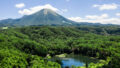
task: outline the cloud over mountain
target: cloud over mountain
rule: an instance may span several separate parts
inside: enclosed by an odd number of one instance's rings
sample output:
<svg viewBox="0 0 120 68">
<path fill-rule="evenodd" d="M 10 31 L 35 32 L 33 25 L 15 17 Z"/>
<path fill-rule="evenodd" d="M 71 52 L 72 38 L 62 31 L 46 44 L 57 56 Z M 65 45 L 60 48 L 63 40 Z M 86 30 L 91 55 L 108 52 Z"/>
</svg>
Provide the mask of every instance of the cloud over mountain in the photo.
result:
<svg viewBox="0 0 120 68">
<path fill-rule="evenodd" d="M 18 12 L 23 15 L 29 15 L 37 12 L 43 9 L 50 9 L 56 12 L 57 10 L 58 12 L 58 9 L 49 4 L 44 4 L 46 5 L 41 5 L 32 7 L 27 9 L 19 10 Z"/>
</svg>

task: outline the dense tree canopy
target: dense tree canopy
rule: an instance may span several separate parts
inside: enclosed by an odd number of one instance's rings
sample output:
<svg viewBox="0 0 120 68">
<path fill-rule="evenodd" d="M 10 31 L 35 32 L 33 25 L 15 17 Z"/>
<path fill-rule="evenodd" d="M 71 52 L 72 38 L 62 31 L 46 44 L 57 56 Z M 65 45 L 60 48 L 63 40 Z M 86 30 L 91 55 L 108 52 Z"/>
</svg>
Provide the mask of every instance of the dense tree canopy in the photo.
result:
<svg viewBox="0 0 120 68">
<path fill-rule="evenodd" d="M 91 68 L 94 66 L 97 66 L 93 68 L 96 68 L 119 68 L 120 66 L 120 62 L 119 64 L 120 58 L 120 38 L 119 33 L 120 35 L 119 27 L 111 26 L 103 27 L 105 26 L 95 27 L 90 27 L 86 26 L 78 27 L 64 27 L 56 26 L 58 27 L 46 26 L 33 26 L 29 27 L 13 28 L 10 28 L 6 30 L 0 30 L 0 68 L 29 68 L 27 67 L 34 68 L 61 68 L 60 64 L 59 64 L 56 62 L 46 61 L 45 58 L 47 54 L 51 54 L 49 55 L 53 56 L 57 54 L 68 53 L 80 54 L 105 60 L 107 62 L 99 62 L 100 65 L 91 63 Z"/>
</svg>

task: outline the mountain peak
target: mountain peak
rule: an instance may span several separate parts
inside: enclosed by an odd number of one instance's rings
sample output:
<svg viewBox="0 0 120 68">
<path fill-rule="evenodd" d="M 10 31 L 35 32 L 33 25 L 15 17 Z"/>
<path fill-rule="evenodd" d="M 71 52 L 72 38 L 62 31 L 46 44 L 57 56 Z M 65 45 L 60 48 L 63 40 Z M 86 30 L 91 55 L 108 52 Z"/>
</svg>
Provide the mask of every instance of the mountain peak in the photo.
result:
<svg viewBox="0 0 120 68">
<path fill-rule="evenodd" d="M 54 12 L 54 11 L 50 9 L 45 8 L 40 11 L 50 11 Z"/>
<path fill-rule="evenodd" d="M 41 10 L 46 16 L 47 14 L 53 12 L 51 13 L 55 12 L 50 9 L 43 9 Z"/>
<path fill-rule="evenodd" d="M 58 14 L 54 11 L 50 9 L 43 9 L 38 12 L 34 14 L 37 15 L 42 14 L 46 15 L 51 14 L 57 16 Z"/>
</svg>

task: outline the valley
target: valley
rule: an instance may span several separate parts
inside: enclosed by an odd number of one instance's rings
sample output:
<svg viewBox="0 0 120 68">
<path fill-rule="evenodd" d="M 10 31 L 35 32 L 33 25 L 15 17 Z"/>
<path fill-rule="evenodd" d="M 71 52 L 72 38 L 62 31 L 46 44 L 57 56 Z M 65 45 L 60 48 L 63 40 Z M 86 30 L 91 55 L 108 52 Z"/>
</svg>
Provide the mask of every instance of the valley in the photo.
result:
<svg viewBox="0 0 120 68">
<path fill-rule="evenodd" d="M 119 30 L 119 27 L 116 26 L 114 29 L 112 28 L 113 30 L 108 30 L 108 28 L 104 27 L 105 33 L 102 30 L 99 34 L 100 31 L 95 30 L 97 29 L 101 30 L 104 28 L 101 28 L 93 26 L 94 28 L 95 29 L 91 29 L 91 27 L 85 26 L 91 31 L 84 30 L 83 27 L 74 27 L 50 26 L 26 26 L 28 27 L 11 28 L 13 27 L 4 30 L 0 30 L 0 68 L 18 68 L 16 67 L 23 68 L 38 68 L 61 68 L 61 66 L 59 62 L 58 61 L 54 62 L 46 60 L 50 57 L 46 57 L 48 53 L 52 59 L 55 55 L 64 54 L 62 53 L 70 54 L 72 53 L 76 55 L 82 54 L 84 56 L 93 57 L 98 59 L 100 60 L 96 63 L 90 63 L 88 67 L 89 68 L 104 68 L 102 67 L 109 68 L 119 68 L 119 57 L 120 50 L 119 52 L 120 44 L 120 36 L 118 35 L 119 31 L 112 33 L 112 31 Z M 74 68 L 81 68 L 80 66 L 74 66 Z M 82 66 L 82 68 L 87 68 L 86 67 L 86 66 Z M 102 33 L 104 33 L 105 34 L 100 34 Z M 111 26 L 108 27 L 111 28 Z"/>
</svg>

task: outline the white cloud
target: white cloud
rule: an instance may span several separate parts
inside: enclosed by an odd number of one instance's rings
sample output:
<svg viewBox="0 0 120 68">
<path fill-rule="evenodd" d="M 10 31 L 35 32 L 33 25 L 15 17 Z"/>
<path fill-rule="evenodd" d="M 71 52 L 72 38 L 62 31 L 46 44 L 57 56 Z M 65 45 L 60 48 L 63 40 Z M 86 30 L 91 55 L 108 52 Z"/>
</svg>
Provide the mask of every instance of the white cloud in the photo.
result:
<svg viewBox="0 0 120 68">
<path fill-rule="evenodd" d="M 76 17 L 72 17 L 68 18 L 68 19 L 78 22 L 86 22 L 95 23 L 108 24 L 120 24 L 120 18 L 109 18 L 107 14 L 103 14 L 99 16 L 97 15 L 90 15 L 92 16 L 88 15 L 84 17 L 86 18 Z"/>
<path fill-rule="evenodd" d="M 119 5 L 114 3 L 110 4 L 106 4 L 100 5 L 96 4 L 92 6 L 94 7 L 97 8 L 100 10 L 113 10 L 117 9 Z"/>
<path fill-rule="evenodd" d="M 43 9 L 50 9 L 56 12 L 59 11 L 58 9 L 49 4 L 45 4 L 45 5 L 36 6 L 28 9 L 19 10 L 18 12 L 23 15 L 29 15 L 37 12 Z"/>
<path fill-rule="evenodd" d="M 83 19 L 80 17 L 69 17 L 71 18 L 67 18 L 73 21 L 79 22 L 83 22 Z"/>
<path fill-rule="evenodd" d="M 116 13 L 116 16 L 120 16 L 120 13 Z"/>
<path fill-rule="evenodd" d="M 26 7 L 25 6 L 25 4 L 23 3 L 18 3 L 20 4 L 16 4 L 15 7 L 20 8 Z"/>
<path fill-rule="evenodd" d="M 97 15 L 87 15 L 86 18 L 89 19 L 102 19 L 110 17 L 107 15 L 109 14 L 103 14 L 99 16 Z"/>
</svg>

